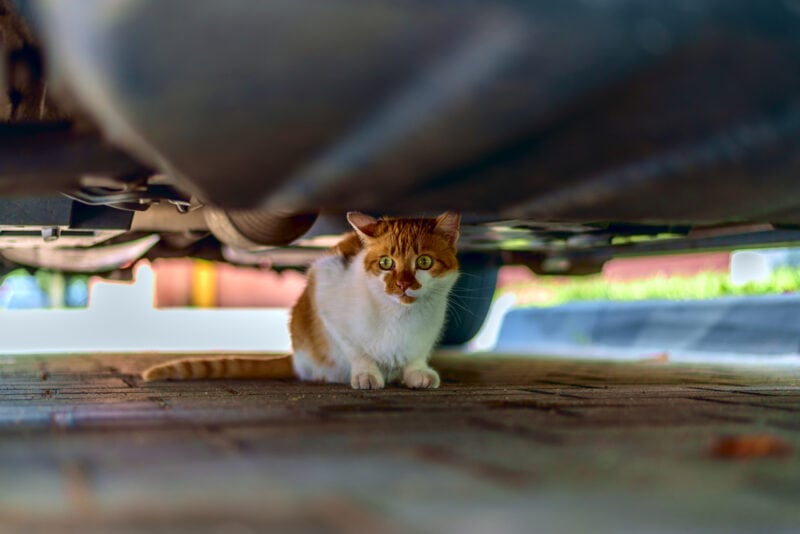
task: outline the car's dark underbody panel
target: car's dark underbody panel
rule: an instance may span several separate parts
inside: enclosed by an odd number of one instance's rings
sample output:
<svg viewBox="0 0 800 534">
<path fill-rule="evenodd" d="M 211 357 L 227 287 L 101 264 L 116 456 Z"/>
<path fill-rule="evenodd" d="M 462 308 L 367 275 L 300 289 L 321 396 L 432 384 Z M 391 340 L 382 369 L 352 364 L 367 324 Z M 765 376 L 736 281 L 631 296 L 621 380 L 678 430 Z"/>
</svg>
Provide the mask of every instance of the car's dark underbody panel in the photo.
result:
<svg viewBox="0 0 800 534">
<path fill-rule="evenodd" d="M 181 1 L 120 2 L 115 9 L 101 9 L 89 1 L 78 7 L 57 2 L 23 2 L 43 33 L 57 78 L 116 141 L 151 163 L 162 164 L 189 182 L 203 197 L 226 206 L 358 209 L 411 213 L 449 208 L 534 220 L 715 222 L 740 221 L 800 222 L 800 14 L 791 2 L 754 2 L 741 0 L 573 2 L 362 2 L 354 1 L 197 3 L 189 10 Z"/>
<path fill-rule="evenodd" d="M 201 205 L 266 210 L 266 233 L 252 222 L 263 218 L 215 212 L 187 230 L 208 231 L 227 244 L 280 244 L 272 230 L 289 221 L 293 238 L 309 227 L 318 211 L 339 216 L 349 209 L 407 216 L 456 208 L 465 213 L 464 249 L 506 251 L 505 261 L 520 261 L 537 269 L 567 256 L 593 270 L 607 258 L 621 253 L 794 243 L 800 234 L 800 91 L 800 10 L 793 2 L 754 2 L 742 0 L 662 1 L 420 2 L 334 0 L 194 2 L 190 9 L 180 0 L 52 2 L 0 0 L 0 46 L 7 48 L 2 83 L 8 88 L 0 134 L 0 196 L 65 192 L 78 201 L 140 211 L 159 198 L 185 213 Z M 676 236 L 676 240 L 614 243 L 614 236 Z M 308 236 L 324 234 L 317 224 Z"/>
</svg>

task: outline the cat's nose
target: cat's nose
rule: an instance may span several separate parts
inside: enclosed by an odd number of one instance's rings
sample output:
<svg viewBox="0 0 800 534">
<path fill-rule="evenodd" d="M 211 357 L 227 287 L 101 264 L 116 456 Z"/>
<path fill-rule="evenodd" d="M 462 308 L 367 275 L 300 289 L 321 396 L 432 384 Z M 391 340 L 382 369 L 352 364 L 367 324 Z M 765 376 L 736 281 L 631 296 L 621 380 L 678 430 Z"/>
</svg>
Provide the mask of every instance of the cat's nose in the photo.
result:
<svg viewBox="0 0 800 534">
<path fill-rule="evenodd" d="M 397 280 L 395 283 L 398 288 L 402 291 L 404 292 L 409 289 L 410 286 L 411 288 L 412 283 L 408 281 L 404 280 Z"/>
</svg>

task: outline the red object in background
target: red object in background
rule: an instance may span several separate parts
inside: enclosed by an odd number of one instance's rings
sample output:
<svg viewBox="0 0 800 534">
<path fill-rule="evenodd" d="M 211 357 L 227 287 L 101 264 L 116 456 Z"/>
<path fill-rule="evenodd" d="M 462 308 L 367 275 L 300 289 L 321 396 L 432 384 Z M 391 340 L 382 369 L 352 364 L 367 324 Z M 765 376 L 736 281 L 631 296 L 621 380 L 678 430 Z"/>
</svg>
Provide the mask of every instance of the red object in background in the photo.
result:
<svg viewBox="0 0 800 534">
<path fill-rule="evenodd" d="M 652 277 L 658 275 L 667 277 L 676 276 L 692 276 L 704 272 L 728 272 L 730 263 L 730 253 L 726 252 L 719 253 L 702 253 L 679 255 L 632 258 L 612 259 L 605 264 L 602 273 L 605 280 L 612 281 L 626 281 Z"/>
<path fill-rule="evenodd" d="M 217 264 L 218 282 L 218 305 L 222 307 L 292 307 L 297 300 L 306 286 L 306 277 L 296 271 L 287 270 L 280 273 L 270 270 L 262 270 L 238 267 L 226 264 Z"/>
<path fill-rule="evenodd" d="M 215 281 L 216 307 L 291 307 L 299 297 L 306 285 L 305 276 L 295 271 L 286 271 L 279 273 L 275 271 L 233 266 L 217 262 L 214 266 L 215 272 Z M 187 259 L 158 259 L 153 264 L 156 282 L 156 307 L 181 307 L 192 306 L 192 285 L 195 260 Z"/>
<path fill-rule="evenodd" d="M 188 259 L 158 259 L 151 264 L 155 275 L 155 307 L 183 307 L 191 305 L 191 288 L 193 260 Z"/>
<path fill-rule="evenodd" d="M 605 264 L 602 271 L 602 277 L 608 281 L 628 281 L 659 276 L 691 276 L 704 272 L 729 272 L 730 253 L 726 252 L 718 253 L 701 253 L 678 255 L 612 259 Z M 525 266 L 505 266 L 500 269 L 498 280 L 498 287 L 533 282 L 537 281 L 537 276 L 530 272 Z"/>
</svg>

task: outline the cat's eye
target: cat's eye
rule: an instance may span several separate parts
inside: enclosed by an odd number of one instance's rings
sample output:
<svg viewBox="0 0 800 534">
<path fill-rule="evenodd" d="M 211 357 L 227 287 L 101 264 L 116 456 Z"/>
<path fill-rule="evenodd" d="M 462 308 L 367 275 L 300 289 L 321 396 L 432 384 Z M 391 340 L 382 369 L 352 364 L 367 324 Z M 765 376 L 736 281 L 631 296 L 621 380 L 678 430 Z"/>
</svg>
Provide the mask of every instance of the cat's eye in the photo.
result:
<svg viewBox="0 0 800 534">
<path fill-rule="evenodd" d="M 433 264 L 433 260 L 430 256 L 426 255 L 422 255 L 417 258 L 416 263 L 417 267 L 421 269 L 426 270 L 430 269 Z"/>
<path fill-rule="evenodd" d="M 378 263 L 380 268 L 383 270 L 389 270 L 393 268 L 394 264 L 394 262 L 391 257 L 387 256 L 381 256 Z"/>
</svg>

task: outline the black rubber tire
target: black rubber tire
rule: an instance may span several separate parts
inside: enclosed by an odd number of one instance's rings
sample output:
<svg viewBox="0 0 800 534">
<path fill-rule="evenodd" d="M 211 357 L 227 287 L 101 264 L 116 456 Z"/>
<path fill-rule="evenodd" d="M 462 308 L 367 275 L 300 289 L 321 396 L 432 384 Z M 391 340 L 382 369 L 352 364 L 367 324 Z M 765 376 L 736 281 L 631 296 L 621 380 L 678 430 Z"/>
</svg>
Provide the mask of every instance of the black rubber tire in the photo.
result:
<svg viewBox="0 0 800 534">
<path fill-rule="evenodd" d="M 447 316 L 441 343 L 443 345 L 463 345 L 472 339 L 484 323 L 495 291 L 499 266 L 499 259 L 494 255 L 478 253 L 468 253 L 459 256 L 461 274 L 451 293 Z"/>
</svg>

